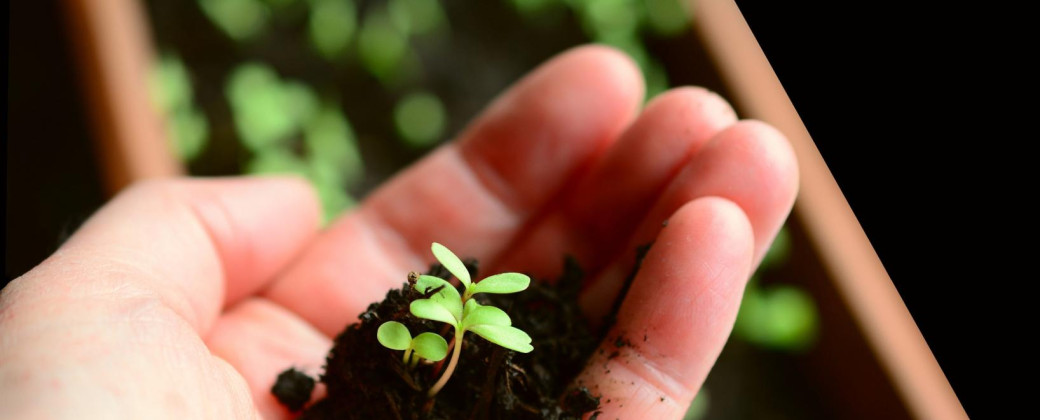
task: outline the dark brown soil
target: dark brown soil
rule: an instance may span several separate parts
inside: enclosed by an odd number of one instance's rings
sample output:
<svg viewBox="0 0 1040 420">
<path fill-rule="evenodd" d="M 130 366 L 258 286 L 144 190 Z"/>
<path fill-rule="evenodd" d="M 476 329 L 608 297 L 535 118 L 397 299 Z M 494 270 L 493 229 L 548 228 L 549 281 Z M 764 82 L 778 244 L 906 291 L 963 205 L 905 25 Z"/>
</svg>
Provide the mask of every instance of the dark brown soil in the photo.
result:
<svg viewBox="0 0 1040 420">
<path fill-rule="evenodd" d="M 320 379 L 327 387 L 327 397 L 309 406 L 300 419 L 580 419 L 584 413 L 595 412 L 600 400 L 585 388 L 567 389 L 603 336 L 590 329 L 577 304 L 577 295 L 582 283 L 583 273 L 574 261 L 567 258 L 563 275 L 555 282 L 534 282 L 525 292 L 509 295 L 476 295 L 482 303 L 495 305 L 509 313 L 515 326 L 525 331 L 532 337 L 535 350 L 527 354 L 518 353 L 493 344 L 474 334 L 467 334 L 456 372 L 433 400 L 426 399 L 426 391 L 439 377 L 446 361 L 430 365 L 421 364 L 411 372 L 401 362 L 401 352 L 386 349 L 376 341 L 376 331 L 383 322 L 393 320 L 403 323 L 414 334 L 427 331 L 440 332 L 450 342 L 450 326 L 417 318 L 409 313 L 409 302 L 424 297 L 405 282 L 400 289 L 389 290 L 384 301 L 373 304 L 338 336 L 326 362 L 326 370 Z M 438 263 L 427 273 L 444 278 L 451 277 Z M 467 260 L 467 267 L 476 279 L 476 260 Z M 286 381 L 300 379 L 290 375 L 284 375 Z M 294 389 L 283 383 L 283 389 Z"/>
</svg>

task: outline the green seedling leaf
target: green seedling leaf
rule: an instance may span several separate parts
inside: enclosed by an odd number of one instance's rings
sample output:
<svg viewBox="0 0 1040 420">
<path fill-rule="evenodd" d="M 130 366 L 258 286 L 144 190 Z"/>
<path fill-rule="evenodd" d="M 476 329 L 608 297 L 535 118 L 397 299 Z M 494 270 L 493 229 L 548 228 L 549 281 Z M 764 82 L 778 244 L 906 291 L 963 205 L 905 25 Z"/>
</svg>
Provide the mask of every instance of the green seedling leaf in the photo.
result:
<svg viewBox="0 0 1040 420">
<path fill-rule="evenodd" d="M 389 321 L 382 324 L 377 331 L 377 339 L 382 345 L 393 350 L 406 350 L 411 346 L 412 338 L 407 328 L 401 323 L 394 321 Z"/>
<path fill-rule="evenodd" d="M 472 294 L 481 293 L 506 294 L 518 292 L 525 290 L 530 285 L 530 278 L 524 274 L 516 273 L 503 273 L 490 276 L 473 285 Z"/>
<path fill-rule="evenodd" d="M 435 276 L 425 275 L 419 275 L 414 286 L 416 290 L 423 294 L 427 293 L 431 290 L 443 286 L 447 288 L 451 288 L 450 283 L 445 280 Z"/>
<path fill-rule="evenodd" d="M 410 305 L 410 312 L 416 316 L 425 319 L 447 323 L 452 325 L 456 325 L 460 322 L 457 320 L 461 317 L 461 313 L 457 316 L 449 309 L 440 303 L 429 299 L 421 299 L 413 301 Z"/>
<path fill-rule="evenodd" d="M 456 319 L 462 319 L 462 308 L 461 298 L 456 288 L 446 281 L 437 277 L 425 275 L 421 275 L 415 285 L 416 289 L 422 293 L 426 293 L 430 290 L 440 287 L 440 290 L 428 299 L 443 306 L 452 313 Z"/>
<path fill-rule="evenodd" d="M 462 261 L 451 251 L 447 247 L 435 242 L 431 246 L 432 252 L 438 261 L 450 272 L 457 278 L 469 289 L 472 282 L 470 275 Z"/>
<path fill-rule="evenodd" d="M 411 344 L 416 354 L 427 360 L 436 362 L 442 360 L 447 356 L 448 348 L 447 342 L 444 338 L 437 334 L 427 332 L 419 335 L 413 340 Z"/>
<path fill-rule="evenodd" d="M 473 326 L 480 325 L 511 326 L 511 318 L 502 310 L 493 306 L 477 306 L 470 311 L 463 319 L 463 329 L 468 329 Z"/>
<path fill-rule="evenodd" d="M 469 315 L 474 310 L 482 306 L 474 299 L 470 299 L 465 302 L 463 314 L 464 321 Z"/>
<path fill-rule="evenodd" d="M 510 326 L 505 326 L 485 324 L 471 326 L 468 330 L 477 334 L 491 342 L 512 350 L 523 353 L 529 353 L 534 349 L 531 344 L 532 339 L 523 331 Z"/>
</svg>

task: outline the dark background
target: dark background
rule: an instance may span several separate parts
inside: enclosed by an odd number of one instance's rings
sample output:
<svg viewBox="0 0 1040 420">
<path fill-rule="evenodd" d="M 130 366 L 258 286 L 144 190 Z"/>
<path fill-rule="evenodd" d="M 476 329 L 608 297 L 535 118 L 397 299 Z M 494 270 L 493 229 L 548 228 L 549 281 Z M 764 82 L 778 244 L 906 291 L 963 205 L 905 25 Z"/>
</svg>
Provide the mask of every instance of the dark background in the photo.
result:
<svg viewBox="0 0 1040 420">
<path fill-rule="evenodd" d="M 1010 306 L 1005 288 L 1016 278 L 1005 275 L 1009 255 L 986 255 L 1003 246 L 992 235 L 1001 230 L 998 220 L 1008 220 L 1010 215 L 992 215 L 1008 204 L 999 198 L 1007 181 L 990 168 L 989 152 L 1004 147 L 985 140 L 996 138 L 1000 123 L 988 120 L 991 112 L 1011 104 L 979 97 L 1001 89 L 997 84 L 1009 75 L 995 76 L 979 68 L 1000 68 L 990 44 L 984 34 L 991 10 L 970 10 L 971 16 L 956 16 L 946 8 L 906 2 L 888 6 L 821 1 L 784 2 L 736 0 L 740 8 L 913 317 L 970 417 L 976 417 L 996 407 L 979 401 L 980 390 L 991 387 L 996 357 L 985 357 L 1009 337 L 993 333 L 1004 323 L 992 309 L 999 305 Z"/>
<path fill-rule="evenodd" d="M 102 204 L 104 197 L 93 148 L 92 137 L 61 4 L 53 0 L 9 2 L 7 74 L 7 103 L 5 251 L 4 278 L 0 285 L 25 273 L 52 253 L 66 236 Z"/>
<path fill-rule="evenodd" d="M 954 72 L 973 57 L 953 28 L 921 27 L 921 22 L 936 24 L 935 11 L 871 8 L 861 5 L 838 6 L 831 2 L 762 2 L 741 0 L 737 1 L 907 305 L 969 414 L 975 417 L 981 409 L 977 391 L 987 383 L 977 379 L 989 364 L 981 362 L 976 350 L 988 344 L 979 338 L 993 316 L 978 296 L 976 273 L 990 263 L 975 252 L 987 242 L 967 240 L 982 229 L 972 222 L 983 218 L 963 191 L 967 175 L 979 171 L 979 162 L 970 162 L 970 148 L 954 147 L 957 142 L 972 140 L 964 99 L 953 96 Z M 82 94 L 61 7 L 56 1 L 17 1 L 9 3 L 5 224 L 4 284 L 32 268 L 54 251 L 61 241 L 104 202 Z"/>
</svg>

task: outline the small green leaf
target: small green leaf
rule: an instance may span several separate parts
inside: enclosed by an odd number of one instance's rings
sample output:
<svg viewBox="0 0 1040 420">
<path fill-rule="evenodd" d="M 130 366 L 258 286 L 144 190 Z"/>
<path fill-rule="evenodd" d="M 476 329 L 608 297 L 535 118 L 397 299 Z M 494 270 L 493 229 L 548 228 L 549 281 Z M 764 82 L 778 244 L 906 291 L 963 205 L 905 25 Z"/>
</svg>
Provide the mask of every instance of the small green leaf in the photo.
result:
<svg viewBox="0 0 1040 420">
<path fill-rule="evenodd" d="M 468 329 L 472 326 L 481 325 L 511 326 L 511 318 L 502 310 L 493 306 L 479 306 L 474 308 L 467 314 L 463 317 L 463 329 Z"/>
<path fill-rule="evenodd" d="M 416 354 L 425 359 L 436 362 L 445 358 L 448 351 L 448 345 L 444 338 L 437 334 L 426 332 L 416 337 L 412 342 L 412 346 Z"/>
<path fill-rule="evenodd" d="M 442 265 L 457 278 L 468 288 L 471 286 L 471 278 L 469 273 L 462 261 L 451 251 L 445 246 L 435 242 L 431 247 L 433 254 Z"/>
<path fill-rule="evenodd" d="M 463 314 L 463 320 L 465 320 L 473 310 L 482 307 L 475 299 L 470 299 L 465 302 Z"/>
<path fill-rule="evenodd" d="M 447 288 L 452 288 L 449 282 L 436 276 L 424 275 L 420 275 L 415 283 L 414 288 L 421 293 L 426 293 L 430 290 L 443 286 Z"/>
<path fill-rule="evenodd" d="M 412 338 L 407 328 L 401 323 L 394 321 L 389 321 L 382 324 L 377 331 L 377 339 L 385 347 L 395 350 L 405 350 L 409 348 L 411 344 Z"/>
<path fill-rule="evenodd" d="M 532 340 L 525 332 L 514 327 L 508 326 L 482 324 L 472 326 L 468 330 L 473 332 L 490 341 L 503 347 L 522 353 L 528 353 L 534 349 L 530 344 Z"/>
<path fill-rule="evenodd" d="M 463 310 L 461 297 L 456 288 L 446 281 L 437 277 L 425 275 L 421 275 L 416 283 L 415 288 L 422 293 L 441 287 L 442 288 L 428 299 L 446 308 L 453 316 L 457 320 L 461 320 Z"/>
<path fill-rule="evenodd" d="M 530 285 L 530 278 L 524 274 L 516 273 L 502 273 L 496 275 L 490 276 L 475 284 L 471 294 L 482 293 L 507 294 L 523 291 Z"/>
<path fill-rule="evenodd" d="M 413 301 L 410 305 L 410 310 L 413 315 L 422 318 L 447 323 L 453 325 L 458 325 L 458 318 L 450 310 L 440 303 L 429 299 L 420 299 Z"/>
</svg>

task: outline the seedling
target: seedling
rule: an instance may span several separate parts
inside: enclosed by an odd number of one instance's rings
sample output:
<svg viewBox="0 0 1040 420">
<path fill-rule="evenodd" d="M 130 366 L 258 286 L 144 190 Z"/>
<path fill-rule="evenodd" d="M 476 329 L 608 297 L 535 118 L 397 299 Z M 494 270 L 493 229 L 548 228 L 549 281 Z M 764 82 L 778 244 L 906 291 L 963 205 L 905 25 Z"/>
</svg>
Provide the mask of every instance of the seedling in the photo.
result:
<svg viewBox="0 0 1040 420">
<path fill-rule="evenodd" d="M 422 358 L 432 362 L 440 361 L 446 357 L 448 348 L 446 340 L 439 335 L 428 332 L 423 333 L 413 338 L 407 328 L 401 323 L 394 321 L 388 321 L 380 326 L 377 332 L 377 339 L 384 346 L 391 349 L 404 351 L 402 362 L 409 367 L 414 367 Z"/>
<path fill-rule="evenodd" d="M 532 339 L 523 331 L 511 326 L 511 319 L 504 311 L 494 306 L 482 305 L 472 298 L 477 293 L 509 294 L 525 290 L 530 285 L 530 277 L 519 273 L 504 273 L 491 276 L 474 283 L 464 264 L 454 253 L 439 243 L 433 243 L 432 252 L 441 264 L 465 286 L 465 292 L 460 295 L 459 291 L 446 280 L 435 276 L 411 274 L 415 289 L 421 293 L 433 293 L 427 298 L 414 300 L 410 305 L 410 312 L 420 318 L 447 323 L 453 327 L 454 333 L 452 356 L 442 375 L 430 389 L 428 394 L 431 398 L 440 391 L 451 376 L 457 365 L 466 332 L 471 331 L 493 343 L 518 352 L 527 353 L 533 350 Z M 415 342 L 427 334 L 433 335 L 441 339 L 427 338 L 430 343 L 444 343 L 444 353 L 432 353 L 431 356 L 441 355 L 437 360 L 444 359 L 447 348 L 446 342 L 441 337 L 431 333 L 424 333 L 412 341 L 406 328 L 401 324 L 391 321 L 382 325 L 378 332 L 380 343 L 389 348 L 406 351 L 406 364 L 409 348 L 419 352 L 419 347 L 427 344 Z M 431 359 L 419 353 L 423 358 Z"/>
</svg>

